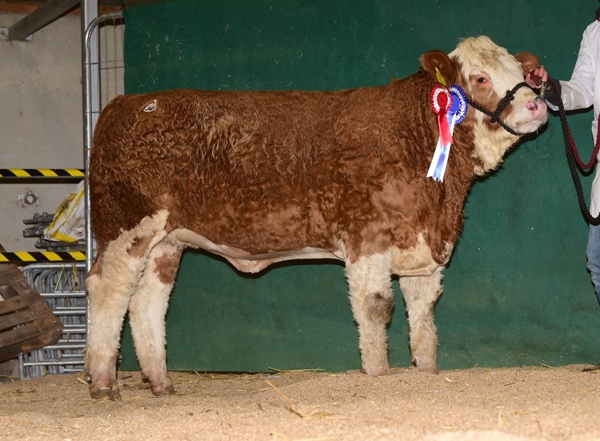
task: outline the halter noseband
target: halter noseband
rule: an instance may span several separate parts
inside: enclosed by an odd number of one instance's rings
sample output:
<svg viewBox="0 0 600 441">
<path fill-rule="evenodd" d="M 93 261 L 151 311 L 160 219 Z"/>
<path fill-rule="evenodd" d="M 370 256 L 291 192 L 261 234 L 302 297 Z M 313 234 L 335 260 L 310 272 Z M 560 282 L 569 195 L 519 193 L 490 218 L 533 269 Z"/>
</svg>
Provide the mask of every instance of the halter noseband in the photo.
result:
<svg viewBox="0 0 600 441">
<path fill-rule="evenodd" d="M 525 82 L 520 82 L 509 91 L 507 91 L 503 99 L 499 103 L 497 107 L 494 112 L 491 112 L 479 104 L 473 101 L 467 97 L 467 101 L 471 106 L 485 114 L 491 117 L 491 123 L 497 123 L 507 131 L 512 134 L 518 136 L 523 135 L 518 133 L 517 132 L 505 124 L 499 117 L 500 114 L 508 105 L 514 98 L 514 96 L 518 89 L 525 86 L 528 87 L 528 84 Z"/>
</svg>

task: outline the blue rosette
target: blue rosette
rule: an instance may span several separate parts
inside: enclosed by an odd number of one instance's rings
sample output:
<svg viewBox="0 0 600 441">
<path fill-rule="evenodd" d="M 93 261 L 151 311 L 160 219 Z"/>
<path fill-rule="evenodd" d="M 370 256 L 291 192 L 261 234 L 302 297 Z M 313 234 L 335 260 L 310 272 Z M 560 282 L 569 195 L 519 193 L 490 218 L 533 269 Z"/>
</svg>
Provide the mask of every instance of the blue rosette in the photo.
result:
<svg viewBox="0 0 600 441">
<path fill-rule="evenodd" d="M 450 93 L 452 97 L 452 104 L 448 112 L 448 118 L 451 122 L 454 118 L 454 124 L 459 124 L 463 121 L 466 116 L 468 107 L 466 94 L 462 88 L 455 84 L 450 87 Z"/>
</svg>

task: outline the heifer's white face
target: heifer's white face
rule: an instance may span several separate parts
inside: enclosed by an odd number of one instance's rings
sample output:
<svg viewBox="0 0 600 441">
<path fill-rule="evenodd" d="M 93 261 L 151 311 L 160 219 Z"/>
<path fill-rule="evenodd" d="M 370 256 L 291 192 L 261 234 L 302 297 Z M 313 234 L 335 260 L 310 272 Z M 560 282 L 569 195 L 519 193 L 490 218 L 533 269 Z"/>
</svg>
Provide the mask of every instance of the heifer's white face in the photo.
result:
<svg viewBox="0 0 600 441">
<path fill-rule="evenodd" d="M 493 113 L 498 103 L 513 87 L 522 82 L 524 77 L 521 65 L 507 50 L 494 44 L 488 37 L 464 39 L 449 56 L 459 61 L 465 82 L 465 92 L 475 101 Z M 489 118 L 479 111 L 475 111 L 475 154 L 484 164 L 483 169 L 475 171 L 481 174 L 498 166 L 507 149 L 518 139 L 497 124 L 485 124 L 484 121 Z M 537 95 L 528 87 L 520 87 L 513 100 L 501 117 L 504 123 L 518 133 L 523 134 L 535 132 L 547 122 L 547 107 L 543 100 L 536 100 Z"/>
</svg>

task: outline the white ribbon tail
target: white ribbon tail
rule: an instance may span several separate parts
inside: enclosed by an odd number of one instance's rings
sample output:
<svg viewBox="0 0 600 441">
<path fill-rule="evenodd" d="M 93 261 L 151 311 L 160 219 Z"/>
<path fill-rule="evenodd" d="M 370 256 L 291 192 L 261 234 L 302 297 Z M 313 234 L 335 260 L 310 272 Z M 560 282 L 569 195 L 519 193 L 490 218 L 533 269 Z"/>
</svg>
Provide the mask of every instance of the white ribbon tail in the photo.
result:
<svg viewBox="0 0 600 441">
<path fill-rule="evenodd" d="M 437 146 L 436 146 L 433 158 L 432 159 L 427 175 L 427 177 L 433 177 L 434 179 L 439 180 L 436 176 L 434 176 L 441 152 L 441 139 L 438 138 Z"/>
<path fill-rule="evenodd" d="M 443 182 L 443 180 L 450 152 L 451 142 L 443 146 L 441 144 L 441 139 L 438 139 L 438 141 L 433 158 L 430 165 L 428 172 L 427 177 L 431 177 L 438 181 Z M 455 125 L 456 114 L 453 114 L 449 126 L 451 135 L 453 133 Z"/>
</svg>

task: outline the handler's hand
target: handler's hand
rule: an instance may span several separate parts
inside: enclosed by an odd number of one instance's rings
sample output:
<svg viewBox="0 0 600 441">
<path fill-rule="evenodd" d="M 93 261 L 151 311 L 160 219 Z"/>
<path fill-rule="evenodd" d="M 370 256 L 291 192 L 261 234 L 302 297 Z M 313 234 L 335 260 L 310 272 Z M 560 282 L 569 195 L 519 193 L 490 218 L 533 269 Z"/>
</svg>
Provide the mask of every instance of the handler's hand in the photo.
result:
<svg viewBox="0 0 600 441">
<path fill-rule="evenodd" d="M 528 85 L 532 88 L 540 88 L 546 85 L 548 80 L 548 74 L 543 65 L 539 67 L 539 68 L 532 70 L 526 75 L 525 80 Z"/>
</svg>

